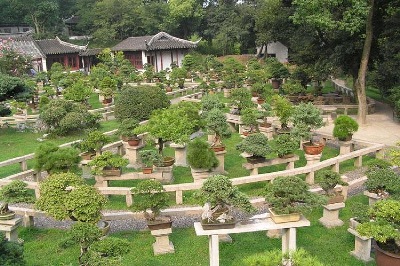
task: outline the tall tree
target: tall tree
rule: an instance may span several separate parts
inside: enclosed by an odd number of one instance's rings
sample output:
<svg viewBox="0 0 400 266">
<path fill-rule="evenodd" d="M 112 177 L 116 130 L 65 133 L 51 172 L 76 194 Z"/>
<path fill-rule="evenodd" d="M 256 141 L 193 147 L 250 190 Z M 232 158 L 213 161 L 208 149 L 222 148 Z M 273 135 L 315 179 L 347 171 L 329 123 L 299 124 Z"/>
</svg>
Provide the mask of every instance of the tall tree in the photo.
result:
<svg viewBox="0 0 400 266">
<path fill-rule="evenodd" d="M 169 0 L 168 4 L 170 12 L 169 17 L 169 22 L 171 26 L 176 32 L 178 36 L 184 38 L 188 38 L 190 34 L 195 33 L 197 30 L 203 16 L 203 10 L 201 5 L 199 1 L 195 0 Z"/>
</svg>

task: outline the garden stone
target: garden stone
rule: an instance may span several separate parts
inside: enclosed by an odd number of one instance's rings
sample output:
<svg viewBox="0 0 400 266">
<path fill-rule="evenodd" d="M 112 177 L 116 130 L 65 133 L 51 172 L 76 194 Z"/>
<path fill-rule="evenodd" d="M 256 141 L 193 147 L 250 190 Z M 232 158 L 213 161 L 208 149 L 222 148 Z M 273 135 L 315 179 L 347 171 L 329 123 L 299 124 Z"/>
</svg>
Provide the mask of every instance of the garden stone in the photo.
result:
<svg viewBox="0 0 400 266">
<path fill-rule="evenodd" d="M 342 226 L 344 222 L 343 221 L 339 219 L 339 211 L 345 207 L 345 203 L 336 203 L 332 204 L 324 205 L 323 215 L 324 216 L 318 220 L 326 227 L 329 228 L 337 227 L 338 226 Z"/>
<path fill-rule="evenodd" d="M 171 228 L 166 229 L 152 230 L 151 233 L 156 238 L 156 242 L 154 244 L 153 242 L 153 247 L 154 255 L 160 255 L 170 253 L 175 253 L 174 247 L 173 243 L 169 241 L 169 234 L 173 233 Z"/>
<path fill-rule="evenodd" d="M 229 234 L 222 234 L 218 236 L 219 238 L 219 242 L 221 242 L 232 243 L 233 241 Z"/>
<path fill-rule="evenodd" d="M 0 220 L 0 231 L 4 232 L 6 237 L 9 241 L 18 242 L 18 234 L 17 230 L 20 225 L 22 221 L 22 219 L 20 218 L 13 218 L 15 219 L 5 220 Z"/>
<path fill-rule="evenodd" d="M 351 255 L 365 262 L 368 262 L 374 260 L 370 257 L 371 249 L 371 238 L 362 236 L 357 233 L 357 231 L 351 228 L 349 228 L 346 230 L 350 233 L 355 236 L 355 249 L 349 253 L 351 254 Z"/>
</svg>

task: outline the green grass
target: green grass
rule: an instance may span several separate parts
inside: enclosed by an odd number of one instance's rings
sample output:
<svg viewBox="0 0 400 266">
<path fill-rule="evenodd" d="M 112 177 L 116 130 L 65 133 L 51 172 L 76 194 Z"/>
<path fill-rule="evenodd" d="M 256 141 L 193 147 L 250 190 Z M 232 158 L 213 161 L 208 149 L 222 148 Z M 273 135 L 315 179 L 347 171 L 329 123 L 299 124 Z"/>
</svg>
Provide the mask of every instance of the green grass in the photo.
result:
<svg viewBox="0 0 400 266">
<path fill-rule="evenodd" d="M 170 238 L 175 247 L 175 253 L 158 256 L 154 256 L 151 244 L 155 241 L 149 231 L 127 231 L 111 234 L 111 236 L 127 239 L 130 244 L 130 252 L 122 257 L 122 265 L 174 266 L 199 265 L 209 265 L 208 246 L 208 239 L 204 236 L 196 236 L 193 227 L 182 229 L 174 228 Z M 363 265 L 372 266 L 374 262 L 365 264 L 352 257 L 349 252 L 354 249 L 354 236 L 347 232 L 348 220 L 351 216 L 350 207 L 357 202 L 368 203 L 367 197 L 358 195 L 347 200 L 345 209 L 341 210 L 340 217 L 346 224 L 329 230 L 319 224 L 318 220 L 322 215 L 322 208 L 316 209 L 307 216 L 311 222 L 311 226 L 297 229 L 297 246 L 305 249 L 327 266 L 359 266 Z M 79 253 L 79 249 L 76 245 L 65 249 L 58 246 L 66 236 L 65 230 L 48 229 L 22 228 L 19 231 L 19 237 L 25 240 L 25 251 L 24 255 L 28 265 L 36 266 L 47 265 L 78 265 L 77 260 Z M 265 252 L 272 249 L 281 249 L 281 239 L 268 239 L 263 231 L 251 233 L 231 234 L 234 243 L 220 243 L 220 266 L 238 266 L 243 265 L 243 259 L 252 255 Z"/>
</svg>

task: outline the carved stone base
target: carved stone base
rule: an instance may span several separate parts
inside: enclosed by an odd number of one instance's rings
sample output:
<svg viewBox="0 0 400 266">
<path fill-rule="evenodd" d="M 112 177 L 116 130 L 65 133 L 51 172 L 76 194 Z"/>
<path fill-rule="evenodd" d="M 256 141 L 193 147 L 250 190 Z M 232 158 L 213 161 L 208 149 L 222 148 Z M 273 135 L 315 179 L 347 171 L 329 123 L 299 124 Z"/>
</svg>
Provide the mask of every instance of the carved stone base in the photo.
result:
<svg viewBox="0 0 400 266">
<path fill-rule="evenodd" d="M 156 242 L 154 244 L 153 242 L 153 247 L 154 255 L 160 255 L 169 253 L 173 253 L 175 252 L 173 243 L 169 241 L 169 234 L 173 233 L 171 228 L 166 229 L 152 230 L 151 233 L 156 238 Z"/>
<path fill-rule="evenodd" d="M 354 235 L 355 237 L 355 249 L 349 253 L 351 254 L 351 255 L 365 262 L 370 262 L 368 261 L 374 260 L 370 257 L 371 249 L 371 238 L 365 237 L 362 236 L 357 233 L 357 231 L 351 228 L 348 228 L 348 232 Z"/>
<path fill-rule="evenodd" d="M 0 231 L 4 232 L 7 239 L 10 241 L 18 242 L 18 234 L 17 229 L 23 220 L 20 218 L 13 218 L 15 219 L 5 220 L 0 220 Z"/>
<path fill-rule="evenodd" d="M 330 228 L 341 226 L 345 223 L 343 221 L 339 219 L 339 210 L 345 207 L 345 203 L 334 203 L 336 204 L 332 204 L 324 205 L 323 215 L 324 216 L 318 220 L 325 226 L 325 227 Z"/>
</svg>

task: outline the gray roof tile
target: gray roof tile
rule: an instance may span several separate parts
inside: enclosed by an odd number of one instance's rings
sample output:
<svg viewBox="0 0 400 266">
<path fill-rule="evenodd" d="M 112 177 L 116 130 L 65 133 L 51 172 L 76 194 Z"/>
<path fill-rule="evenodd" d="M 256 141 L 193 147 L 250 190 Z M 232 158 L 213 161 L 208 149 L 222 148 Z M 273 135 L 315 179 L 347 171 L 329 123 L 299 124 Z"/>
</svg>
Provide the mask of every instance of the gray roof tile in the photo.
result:
<svg viewBox="0 0 400 266">
<path fill-rule="evenodd" d="M 57 37 L 54 39 L 38 40 L 36 41 L 43 53 L 47 55 L 63 54 L 74 53 L 78 53 L 86 50 L 86 46 L 80 46 L 72 44 L 62 41 Z"/>
</svg>

